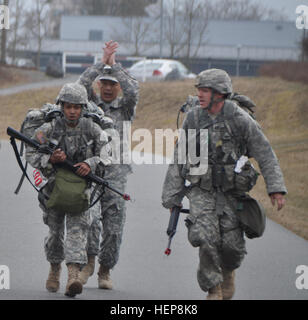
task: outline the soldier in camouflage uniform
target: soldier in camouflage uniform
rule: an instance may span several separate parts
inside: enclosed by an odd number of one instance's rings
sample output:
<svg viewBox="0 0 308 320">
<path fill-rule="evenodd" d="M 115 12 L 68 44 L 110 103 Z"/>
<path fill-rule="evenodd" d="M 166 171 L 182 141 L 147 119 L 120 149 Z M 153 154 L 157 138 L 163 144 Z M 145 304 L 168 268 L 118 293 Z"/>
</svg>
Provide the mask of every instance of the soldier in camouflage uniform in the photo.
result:
<svg viewBox="0 0 308 320">
<path fill-rule="evenodd" d="M 86 70 L 79 79 L 79 83 L 83 84 L 87 89 L 90 100 L 101 108 L 106 116 L 112 119 L 116 130 L 120 139 L 120 164 L 113 164 L 105 169 L 104 177 L 110 185 L 116 188 L 121 192 L 125 192 L 127 181 L 127 176 L 133 172 L 130 164 L 123 164 L 123 121 L 131 122 L 135 115 L 138 98 L 139 87 L 138 82 L 127 73 L 122 67 L 120 63 L 116 63 L 115 58 L 115 53 L 118 47 L 118 43 L 110 41 L 105 45 L 102 61 Z M 98 274 L 98 287 L 102 289 L 112 289 L 112 283 L 110 277 L 110 271 L 116 264 L 119 258 L 119 254 L 126 214 L 125 201 L 120 197 L 114 193 L 106 190 L 101 200 L 102 212 L 102 238 L 98 259 L 100 266 Z M 81 274 L 84 284 L 94 270 L 94 259 L 91 257 L 92 265 L 86 267 Z M 99 79 L 100 97 L 98 97 L 93 93 L 92 84 L 97 77 Z M 98 237 L 97 233 L 99 229 L 93 230 L 91 243 L 94 243 Z M 123 93 L 123 97 L 119 97 L 120 89 Z"/>
<path fill-rule="evenodd" d="M 187 134 L 188 129 L 196 129 L 197 138 L 201 129 L 208 129 L 208 141 L 202 141 L 208 144 L 208 168 L 202 172 L 194 172 L 198 163 L 179 164 L 177 160 L 179 156 L 177 144 L 175 151 L 174 164 L 170 164 L 164 182 L 162 198 L 163 206 L 169 209 L 180 205 L 185 194 L 190 201 L 190 213 L 185 221 L 188 229 L 188 238 L 193 247 L 199 247 L 199 266 L 197 274 L 198 283 L 203 291 L 208 292 L 207 299 L 231 299 L 235 289 L 234 283 L 235 269 L 239 267 L 246 253 L 244 236 L 236 213 L 238 202 L 238 196 L 250 190 L 256 182 L 257 173 L 248 161 L 238 174 L 234 172 L 239 159 L 244 155 L 255 158 L 258 163 L 266 183 L 267 190 L 273 205 L 277 202 L 279 211 L 284 205 L 285 200 L 283 195 L 287 192 L 277 158 L 268 141 L 257 122 L 246 112 L 229 99 L 232 93 L 231 79 L 225 71 L 218 69 L 210 69 L 199 73 L 196 84 L 200 106 L 192 109 L 187 115 L 183 124 L 183 128 Z M 199 150 L 202 143 L 199 137 Z M 190 184 L 185 186 L 187 180 Z"/>
<path fill-rule="evenodd" d="M 99 166 L 103 166 L 105 161 L 108 164 L 108 138 L 107 134 L 91 119 L 83 117 L 83 109 L 88 102 L 86 89 L 81 84 L 71 83 L 63 86 L 57 99 L 63 113 L 63 117 L 59 117 L 45 123 L 36 130 L 33 138 L 43 144 L 52 143 L 57 146 L 55 151 L 50 155 L 37 152 L 31 148 L 27 148 L 26 159 L 33 167 L 39 169 L 48 180 L 47 185 L 42 189 L 40 199 L 40 206 L 43 210 L 43 221 L 49 228 L 49 233 L 45 240 L 45 252 L 47 259 L 50 263 L 50 270 L 46 285 L 47 290 L 51 292 L 58 292 L 61 267 L 61 262 L 65 260 L 68 270 L 68 280 L 65 295 L 72 297 L 82 292 L 82 285 L 78 278 L 81 265 L 87 264 L 86 244 L 90 220 L 89 211 L 78 213 L 68 213 L 64 211 L 48 208 L 47 199 L 52 195 L 58 170 L 54 165 L 67 159 L 73 162 L 78 169 L 76 173 L 82 177 L 87 175 L 91 172 L 95 173 Z M 66 217 L 66 239 L 64 240 L 65 219 Z"/>
</svg>

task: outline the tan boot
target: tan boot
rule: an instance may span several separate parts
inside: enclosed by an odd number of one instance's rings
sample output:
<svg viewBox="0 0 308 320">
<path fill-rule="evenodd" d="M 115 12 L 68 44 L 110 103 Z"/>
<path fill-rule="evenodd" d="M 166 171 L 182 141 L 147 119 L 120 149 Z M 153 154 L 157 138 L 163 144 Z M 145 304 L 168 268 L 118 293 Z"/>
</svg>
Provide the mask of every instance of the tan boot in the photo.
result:
<svg viewBox="0 0 308 320">
<path fill-rule="evenodd" d="M 223 297 L 224 300 L 228 300 L 232 299 L 233 296 L 235 291 L 235 272 L 234 270 L 232 271 L 223 270 L 223 276 L 224 280 L 222 284 L 221 285 Z"/>
<path fill-rule="evenodd" d="M 46 282 L 46 289 L 50 292 L 56 292 L 59 290 L 60 282 L 61 264 L 52 264 L 51 262 L 50 267 L 48 278 Z"/>
<path fill-rule="evenodd" d="M 221 286 L 220 284 L 216 286 L 209 289 L 208 293 L 207 300 L 222 300 L 223 298 L 222 293 Z"/>
<path fill-rule="evenodd" d="M 79 278 L 82 284 L 85 285 L 87 282 L 90 276 L 92 276 L 94 272 L 95 266 L 95 257 L 94 255 L 90 255 L 89 257 L 88 255 L 88 261 L 87 265 L 84 266 L 79 274 Z"/>
<path fill-rule="evenodd" d="M 82 291 L 82 284 L 79 279 L 80 266 L 79 264 L 71 263 L 69 264 L 67 264 L 68 272 L 68 279 L 66 287 L 65 295 L 70 297 L 74 297 L 76 294 L 80 294 Z"/>
<path fill-rule="evenodd" d="M 111 290 L 113 288 L 112 283 L 110 276 L 110 269 L 105 267 L 102 265 L 101 264 L 99 269 L 98 276 L 98 287 L 101 289 L 109 289 Z"/>
</svg>

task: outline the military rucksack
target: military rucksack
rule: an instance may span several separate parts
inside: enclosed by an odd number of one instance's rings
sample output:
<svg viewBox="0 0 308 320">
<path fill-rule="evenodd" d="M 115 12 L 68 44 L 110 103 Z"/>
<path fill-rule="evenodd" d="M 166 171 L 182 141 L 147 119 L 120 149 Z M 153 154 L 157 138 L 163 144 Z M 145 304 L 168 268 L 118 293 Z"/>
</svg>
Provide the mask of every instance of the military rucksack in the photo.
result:
<svg viewBox="0 0 308 320">
<path fill-rule="evenodd" d="M 20 132 L 29 138 L 32 138 L 36 129 L 38 128 L 46 122 L 50 122 L 54 118 L 61 116 L 62 113 L 60 107 L 53 104 L 47 103 L 40 109 L 29 109 L 23 122 L 21 126 Z M 18 185 L 14 193 L 17 195 L 23 183 L 25 176 L 33 186 L 36 189 L 26 174 L 28 165 L 26 160 L 24 167 L 23 173 L 21 177 Z M 25 143 L 21 142 L 19 154 L 19 159 L 23 156 L 24 150 L 24 144 Z"/>
<path fill-rule="evenodd" d="M 46 122 L 50 122 L 53 119 L 62 114 L 60 107 L 56 105 L 48 103 L 43 105 L 44 106 L 40 109 L 29 109 L 23 122 L 21 126 L 20 132 L 29 138 L 32 138 L 36 129 L 38 128 Z"/>
<path fill-rule="evenodd" d="M 32 138 L 34 134 L 36 129 L 38 128 L 46 122 L 49 122 L 58 117 L 62 117 L 63 116 L 60 105 L 45 103 L 42 108 L 38 109 L 29 109 L 23 122 L 21 126 L 20 132 L 29 138 Z M 90 118 L 96 123 L 104 130 L 113 129 L 113 121 L 109 118 L 104 116 L 104 112 L 93 103 L 88 102 L 86 108 L 86 112 L 83 113 L 83 117 Z M 23 182 L 25 177 L 25 173 L 24 172 L 15 191 L 15 194 L 18 194 Z M 19 154 L 22 158 L 24 151 L 24 144 L 22 141 L 20 148 Z M 26 161 L 24 167 L 27 172 L 28 163 Z"/>
<path fill-rule="evenodd" d="M 254 114 L 256 105 L 255 104 L 250 98 L 244 95 L 241 95 L 237 93 L 233 93 L 229 95 L 228 99 L 234 101 L 239 107 L 245 111 L 254 119 L 256 119 Z M 181 107 L 178 113 L 177 120 L 177 127 L 179 130 L 179 122 L 180 112 L 184 113 L 188 113 L 189 111 L 195 107 L 201 106 L 198 97 L 196 96 L 189 95 L 186 101 Z"/>
</svg>

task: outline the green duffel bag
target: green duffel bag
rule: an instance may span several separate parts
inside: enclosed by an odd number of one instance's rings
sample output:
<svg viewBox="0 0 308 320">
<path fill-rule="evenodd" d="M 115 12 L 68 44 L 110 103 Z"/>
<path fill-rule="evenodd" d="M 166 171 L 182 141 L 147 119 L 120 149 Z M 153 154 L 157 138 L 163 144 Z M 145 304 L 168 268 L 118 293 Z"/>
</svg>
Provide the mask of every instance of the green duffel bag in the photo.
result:
<svg viewBox="0 0 308 320">
<path fill-rule="evenodd" d="M 55 183 L 51 194 L 49 198 L 46 203 L 46 208 L 66 213 L 74 214 L 78 214 L 88 209 L 89 205 L 89 198 L 85 191 L 87 188 L 87 183 L 85 179 L 79 176 L 68 170 L 62 168 L 58 168 L 55 178 Z"/>
<path fill-rule="evenodd" d="M 251 197 L 247 194 L 237 197 L 238 202 L 237 213 L 242 227 L 244 231 L 246 236 L 250 239 L 257 238 L 262 236 L 264 232 L 266 223 L 266 217 L 265 210 L 261 204 L 256 200 Z"/>
</svg>

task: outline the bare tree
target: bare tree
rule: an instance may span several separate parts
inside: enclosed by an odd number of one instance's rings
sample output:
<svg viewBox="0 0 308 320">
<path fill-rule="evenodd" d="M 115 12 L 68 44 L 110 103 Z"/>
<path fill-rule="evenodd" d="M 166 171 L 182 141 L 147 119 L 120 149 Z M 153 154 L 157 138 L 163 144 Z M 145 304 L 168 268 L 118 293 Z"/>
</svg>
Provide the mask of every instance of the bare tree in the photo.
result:
<svg viewBox="0 0 308 320">
<path fill-rule="evenodd" d="M 39 68 L 40 66 L 40 61 L 42 44 L 43 40 L 48 33 L 49 19 L 49 6 L 53 0 L 35 0 L 35 5 L 34 9 L 28 12 L 25 24 L 25 28 L 30 31 L 32 35 L 36 40 L 37 44 L 36 67 Z"/>
<path fill-rule="evenodd" d="M 10 42 L 8 46 L 10 54 L 12 58 L 12 64 L 16 64 L 16 49 L 18 44 L 21 43 L 23 38 L 21 33 L 20 30 L 23 24 L 23 21 L 22 16 L 24 12 L 24 1 L 20 0 L 15 0 L 14 2 L 13 0 L 13 4 L 11 7 L 11 17 L 13 21 L 12 26 L 12 36 L 10 40 Z"/>
<path fill-rule="evenodd" d="M 264 20 L 285 20 L 286 18 L 283 12 L 280 12 L 276 10 L 267 8 L 261 4 L 259 4 L 250 0 L 224 0 L 214 1 L 212 0 L 208 8 L 211 19 L 230 20 L 253 20 L 257 21 Z"/>
<path fill-rule="evenodd" d="M 206 43 L 206 30 L 210 19 L 227 20 L 264 20 L 262 19 L 281 20 L 285 19 L 283 13 L 265 7 L 250 0 L 170 0 L 164 14 L 166 17 L 165 36 L 170 48 L 170 57 L 174 57 L 184 51 L 184 55 L 187 60 L 197 56 L 200 47 Z"/>
<path fill-rule="evenodd" d="M 181 17 L 182 13 L 179 9 L 179 0 L 172 0 L 171 6 L 170 10 L 166 10 L 166 29 L 165 33 L 166 39 L 168 42 L 170 49 L 170 57 L 173 58 L 182 50 L 185 45 L 183 42 L 183 37 L 184 39 L 185 34 L 183 31 L 183 20 Z"/>
<path fill-rule="evenodd" d="M 118 29 L 116 26 L 113 28 L 114 32 L 114 38 L 121 42 L 124 46 L 128 46 L 133 45 L 134 51 L 133 55 L 139 56 L 145 54 L 144 50 L 151 48 L 154 44 L 154 39 L 151 43 L 151 35 L 155 34 L 155 26 L 156 18 L 151 19 L 146 17 L 127 17 L 122 20 L 125 30 L 123 33 L 123 29 Z"/>
<path fill-rule="evenodd" d="M 158 0 L 97 0 L 78 0 L 77 3 L 80 9 L 80 13 L 91 15 L 100 15 L 121 16 L 125 17 L 134 16 L 145 16 L 146 14 L 145 8 L 150 4 Z"/>
<path fill-rule="evenodd" d="M 302 51 L 301 58 L 302 62 L 303 62 L 308 60 L 308 37 L 307 37 L 305 32 L 304 31 L 303 37 L 301 41 L 301 53 Z"/>
<path fill-rule="evenodd" d="M 0 63 L 5 64 L 6 64 L 6 57 L 7 39 L 7 32 L 6 28 L 3 28 L 1 32 L 1 54 Z M 9 0 L 4 0 L 2 4 L 8 7 L 9 5 Z"/>
<path fill-rule="evenodd" d="M 203 40 L 208 21 L 207 8 L 207 0 L 203 1 L 195 0 L 173 0 L 166 9 L 166 28 L 165 35 L 170 47 L 170 57 L 174 57 L 181 53 L 184 49 L 186 59 L 196 56 Z"/>
</svg>

